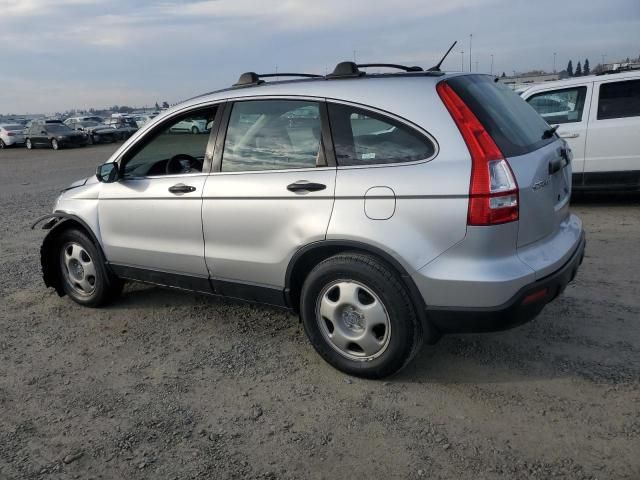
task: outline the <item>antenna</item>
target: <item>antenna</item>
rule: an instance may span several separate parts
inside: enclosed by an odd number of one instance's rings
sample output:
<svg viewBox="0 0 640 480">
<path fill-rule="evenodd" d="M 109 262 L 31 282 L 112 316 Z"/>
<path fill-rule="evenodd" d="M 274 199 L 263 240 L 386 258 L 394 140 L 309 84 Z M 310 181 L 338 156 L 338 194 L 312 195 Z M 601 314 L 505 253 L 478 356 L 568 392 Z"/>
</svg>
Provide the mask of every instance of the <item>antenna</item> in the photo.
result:
<svg viewBox="0 0 640 480">
<path fill-rule="evenodd" d="M 440 71 L 440 67 L 443 62 L 457 43 L 457 41 L 454 41 L 453 43 L 438 63 L 434 66 L 428 69 L 427 71 Z"/>
</svg>

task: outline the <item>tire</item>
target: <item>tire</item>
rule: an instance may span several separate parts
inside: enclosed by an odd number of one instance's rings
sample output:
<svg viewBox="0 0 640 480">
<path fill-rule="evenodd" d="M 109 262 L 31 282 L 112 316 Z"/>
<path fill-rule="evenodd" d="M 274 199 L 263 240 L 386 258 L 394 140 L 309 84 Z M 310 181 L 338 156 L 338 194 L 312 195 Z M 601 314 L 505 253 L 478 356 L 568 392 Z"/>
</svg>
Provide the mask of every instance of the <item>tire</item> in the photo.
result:
<svg viewBox="0 0 640 480">
<path fill-rule="evenodd" d="M 300 311 L 303 325 L 310 342 L 323 359 L 339 370 L 348 374 L 366 378 L 377 379 L 392 375 L 407 365 L 422 345 L 422 329 L 407 291 L 395 270 L 385 263 L 372 256 L 355 252 L 347 252 L 325 259 L 309 273 L 302 287 Z"/>
<path fill-rule="evenodd" d="M 83 231 L 71 228 L 60 233 L 56 238 L 54 247 L 51 251 L 55 258 L 55 263 L 64 292 L 74 301 L 81 305 L 89 307 L 96 307 L 104 305 L 112 301 L 118 297 L 122 290 L 124 282 L 109 272 L 106 267 L 102 253 L 88 236 Z"/>
<path fill-rule="evenodd" d="M 33 149 L 33 145 L 31 141 L 31 139 L 26 139 L 26 147 L 28 150 L 32 150 Z"/>
<path fill-rule="evenodd" d="M 194 135 L 199 133 L 199 129 L 195 126 L 194 125 L 191 129 L 192 134 L 194 134 Z"/>
<path fill-rule="evenodd" d="M 56 139 L 52 139 L 51 142 L 51 146 L 53 150 L 59 150 L 60 148 L 58 141 Z"/>
<path fill-rule="evenodd" d="M 87 145 L 92 145 L 94 144 L 93 135 L 89 134 L 88 137 L 87 141 Z"/>
<path fill-rule="evenodd" d="M 6 146 L 5 142 L 1 139 L 0 140 L 0 149 L 2 149 L 6 148 Z"/>
</svg>

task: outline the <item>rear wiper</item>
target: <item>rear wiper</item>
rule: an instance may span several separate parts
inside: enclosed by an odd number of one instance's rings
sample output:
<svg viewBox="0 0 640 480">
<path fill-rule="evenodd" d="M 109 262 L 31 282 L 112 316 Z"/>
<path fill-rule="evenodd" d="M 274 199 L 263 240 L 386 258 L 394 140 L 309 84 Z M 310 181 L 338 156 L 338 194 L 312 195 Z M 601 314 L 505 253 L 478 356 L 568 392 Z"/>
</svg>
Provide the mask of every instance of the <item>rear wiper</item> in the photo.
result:
<svg viewBox="0 0 640 480">
<path fill-rule="evenodd" d="M 559 127 L 559 125 L 558 125 L 551 127 L 543 132 L 542 139 L 546 139 L 550 138 L 554 135 L 556 131 Z"/>
</svg>

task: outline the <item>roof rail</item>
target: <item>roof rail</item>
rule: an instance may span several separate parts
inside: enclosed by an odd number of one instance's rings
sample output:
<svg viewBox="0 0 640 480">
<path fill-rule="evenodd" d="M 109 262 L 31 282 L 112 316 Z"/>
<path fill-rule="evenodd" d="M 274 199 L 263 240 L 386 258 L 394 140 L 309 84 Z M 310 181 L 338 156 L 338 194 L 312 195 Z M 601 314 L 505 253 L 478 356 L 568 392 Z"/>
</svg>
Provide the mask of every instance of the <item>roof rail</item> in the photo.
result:
<svg viewBox="0 0 640 480">
<path fill-rule="evenodd" d="M 326 78 L 343 78 L 358 77 L 366 74 L 359 68 L 364 68 L 377 67 L 398 69 L 407 72 L 423 72 L 422 68 L 418 66 L 406 66 L 397 64 L 379 63 L 356 64 L 355 62 L 345 61 L 337 64 L 333 72 L 327 75 Z"/>
<path fill-rule="evenodd" d="M 254 72 L 246 72 L 241 74 L 237 82 L 232 87 L 247 86 L 251 86 L 258 85 L 264 83 L 263 78 L 274 77 L 300 77 L 319 78 L 323 78 L 323 76 L 318 74 L 298 73 L 276 73 L 258 74 Z"/>
</svg>

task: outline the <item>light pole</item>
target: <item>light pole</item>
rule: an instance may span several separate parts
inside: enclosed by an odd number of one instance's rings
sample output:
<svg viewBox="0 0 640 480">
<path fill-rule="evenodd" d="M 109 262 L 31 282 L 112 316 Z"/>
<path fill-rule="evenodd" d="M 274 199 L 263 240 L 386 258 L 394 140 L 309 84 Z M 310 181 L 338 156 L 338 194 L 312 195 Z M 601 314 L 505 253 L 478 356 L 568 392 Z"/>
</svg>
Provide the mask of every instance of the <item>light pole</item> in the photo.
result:
<svg viewBox="0 0 640 480">
<path fill-rule="evenodd" d="M 555 51 L 553 54 L 553 72 L 555 75 L 556 71 L 556 57 L 557 53 Z"/>
<path fill-rule="evenodd" d="M 493 75 L 494 58 L 494 55 L 492 54 L 490 55 L 491 59 L 491 64 L 490 71 L 490 75 Z"/>
<path fill-rule="evenodd" d="M 461 71 L 464 72 L 464 50 L 461 50 Z"/>
<path fill-rule="evenodd" d="M 475 62 L 475 71 L 477 74 L 478 70 L 479 61 L 475 61 L 474 64 Z"/>
<path fill-rule="evenodd" d="M 602 59 L 602 69 L 605 70 L 605 59 L 606 55 L 604 54 L 601 55 Z"/>
<path fill-rule="evenodd" d="M 472 72 L 472 34 L 470 34 L 469 36 L 470 38 L 470 40 L 469 45 L 470 43 L 469 52 L 469 72 Z"/>
</svg>

